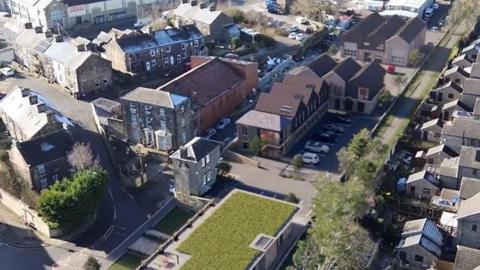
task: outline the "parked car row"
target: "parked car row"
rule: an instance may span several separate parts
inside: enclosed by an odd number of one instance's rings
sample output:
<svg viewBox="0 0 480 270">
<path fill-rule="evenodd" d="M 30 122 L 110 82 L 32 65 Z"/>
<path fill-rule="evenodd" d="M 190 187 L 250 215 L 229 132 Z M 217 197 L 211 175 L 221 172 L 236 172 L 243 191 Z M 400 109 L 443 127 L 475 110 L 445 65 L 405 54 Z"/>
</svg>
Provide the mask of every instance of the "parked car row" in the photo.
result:
<svg viewBox="0 0 480 270">
<path fill-rule="evenodd" d="M 328 154 L 330 151 L 330 145 L 334 145 L 338 138 L 344 134 L 352 121 L 348 116 L 342 116 L 338 115 L 333 118 L 329 121 L 325 123 L 317 130 L 311 135 L 310 140 L 307 141 L 304 146 L 305 151 L 301 151 L 302 160 L 305 164 L 314 165 L 320 162 L 320 156 Z"/>
</svg>

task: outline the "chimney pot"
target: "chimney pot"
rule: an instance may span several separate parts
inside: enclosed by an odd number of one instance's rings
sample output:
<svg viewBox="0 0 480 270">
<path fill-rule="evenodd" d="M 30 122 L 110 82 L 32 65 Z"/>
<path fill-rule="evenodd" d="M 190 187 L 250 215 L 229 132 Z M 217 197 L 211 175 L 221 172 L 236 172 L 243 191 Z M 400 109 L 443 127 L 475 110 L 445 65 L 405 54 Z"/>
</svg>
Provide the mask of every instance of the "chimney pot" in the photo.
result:
<svg viewBox="0 0 480 270">
<path fill-rule="evenodd" d="M 37 104 L 37 109 L 38 113 L 41 113 L 46 112 L 46 105 L 42 103 L 43 104 Z"/>
<path fill-rule="evenodd" d="M 30 89 L 26 88 L 23 88 L 21 91 L 22 97 L 25 97 L 30 95 Z"/>
<path fill-rule="evenodd" d="M 54 34 L 50 31 L 46 31 L 45 33 L 45 37 L 48 38 L 52 37 L 53 35 Z"/>
<path fill-rule="evenodd" d="M 30 22 L 28 22 L 24 24 L 25 29 L 32 29 L 32 23 Z"/>
<path fill-rule="evenodd" d="M 196 6 L 197 5 L 197 1 L 195 0 L 191 0 L 190 2 L 191 6 Z"/>
<path fill-rule="evenodd" d="M 35 95 L 30 95 L 29 98 L 30 104 L 33 105 L 37 104 L 38 102 L 38 97 Z"/>
<path fill-rule="evenodd" d="M 38 33 L 43 33 L 43 31 L 42 26 L 38 26 L 34 28 L 35 32 Z"/>
</svg>

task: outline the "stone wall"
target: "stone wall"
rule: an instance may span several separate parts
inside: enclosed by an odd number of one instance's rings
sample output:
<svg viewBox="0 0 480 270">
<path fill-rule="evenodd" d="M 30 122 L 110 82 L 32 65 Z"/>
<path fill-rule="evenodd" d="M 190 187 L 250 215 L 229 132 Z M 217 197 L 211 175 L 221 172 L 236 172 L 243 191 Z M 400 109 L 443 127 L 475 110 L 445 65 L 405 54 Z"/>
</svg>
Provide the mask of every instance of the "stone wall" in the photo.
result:
<svg viewBox="0 0 480 270">
<path fill-rule="evenodd" d="M 209 199 L 203 198 L 192 196 L 191 196 L 176 192 L 175 195 L 176 203 L 178 207 L 191 211 L 197 212 L 201 210 L 207 204 L 211 201 Z"/>
<path fill-rule="evenodd" d="M 62 232 L 59 230 L 51 230 L 48 226 L 39 215 L 37 211 L 31 208 L 25 203 L 18 199 L 14 196 L 6 191 L 0 187 L 0 202 L 8 208 L 17 215 L 22 218 L 28 223 L 35 229 L 41 233 L 48 237 L 58 237 L 62 235 Z"/>
</svg>

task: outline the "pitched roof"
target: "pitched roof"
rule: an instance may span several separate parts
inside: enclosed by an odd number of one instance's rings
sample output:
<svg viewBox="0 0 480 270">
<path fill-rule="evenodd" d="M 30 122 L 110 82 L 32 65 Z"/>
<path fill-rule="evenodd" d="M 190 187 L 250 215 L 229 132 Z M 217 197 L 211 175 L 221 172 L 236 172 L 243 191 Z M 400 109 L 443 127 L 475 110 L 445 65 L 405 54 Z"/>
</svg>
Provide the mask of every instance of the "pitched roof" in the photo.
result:
<svg viewBox="0 0 480 270">
<path fill-rule="evenodd" d="M 467 217 L 478 214 L 480 214 L 480 206 L 479 208 L 480 202 L 480 193 L 475 194 L 475 195 L 468 199 L 461 201 L 460 204 L 459 208 L 457 212 L 457 219 L 461 219 Z"/>
<path fill-rule="evenodd" d="M 362 67 L 354 60 L 350 57 L 347 57 L 336 65 L 334 69 L 330 71 L 335 73 L 339 76 L 345 81 L 347 81 L 351 79 Z"/>
<path fill-rule="evenodd" d="M 480 97 L 480 79 L 472 78 L 467 78 L 465 81 L 463 88 L 463 94 L 467 94 L 471 95 L 478 96 Z"/>
<path fill-rule="evenodd" d="M 146 104 L 151 104 L 157 106 L 168 108 L 173 108 L 178 105 L 184 102 L 188 98 L 168 92 L 149 88 L 141 87 L 137 87 L 136 89 L 124 95 L 119 99 L 125 100 L 143 103 Z"/>
<path fill-rule="evenodd" d="M 477 148 L 469 146 L 462 146 L 460 154 L 459 165 L 459 166 L 477 169 L 480 169 L 480 148 Z"/>
<path fill-rule="evenodd" d="M 365 41 L 367 41 L 369 45 L 362 44 L 363 47 L 370 48 L 374 49 L 384 44 L 384 42 L 393 36 L 405 25 L 405 21 L 397 15 L 388 18 L 384 23 L 379 25 L 374 31 L 370 33 L 365 37 Z"/>
<path fill-rule="evenodd" d="M 94 54 L 90 51 L 78 51 L 76 46 L 68 42 L 53 42 L 44 53 L 46 57 L 54 60 L 60 63 L 73 69 L 75 69 L 82 65 L 89 57 L 94 57 Z"/>
<path fill-rule="evenodd" d="M 443 126 L 442 135 L 452 136 L 464 138 L 477 138 L 480 133 L 480 121 L 475 120 L 470 118 L 463 117 L 453 118 L 453 121 L 447 123 Z"/>
<path fill-rule="evenodd" d="M 356 24 L 347 32 L 341 38 L 343 42 L 347 42 L 362 43 L 365 38 L 382 24 L 385 22 L 385 18 L 378 13 L 374 12 Z"/>
<path fill-rule="evenodd" d="M 461 93 L 463 90 L 463 88 L 453 81 L 451 81 L 447 83 L 440 86 L 433 90 L 431 91 L 434 92 L 440 91 L 447 88 L 451 88 L 459 93 Z"/>
<path fill-rule="evenodd" d="M 442 128 L 443 123 L 444 122 L 439 119 L 441 118 L 438 118 L 431 120 L 424 123 L 422 125 L 420 128 L 421 129 L 426 129 L 437 126 L 437 127 Z"/>
<path fill-rule="evenodd" d="M 172 158 L 185 160 L 190 161 L 198 162 L 206 156 L 217 148 L 221 146 L 220 142 L 215 141 L 208 139 L 200 137 L 195 137 L 184 145 L 170 156 Z M 182 156 L 181 154 L 182 148 L 187 150 L 187 156 Z"/>
<path fill-rule="evenodd" d="M 247 126 L 255 127 L 278 132 L 282 131 L 282 122 L 286 121 L 279 115 L 263 112 L 255 110 L 250 110 L 238 120 L 237 119 L 236 124 L 239 124 Z"/>
<path fill-rule="evenodd" d="M 200 106 L 204 106 L 228 91 L 234 86 L 244 81 L 244 78 L 237 73 L 232 67 L 222 60 L 217 58 L 215 58 L 203 64 L 196 67 L 176 78 L 158 88 L 160 90 L 171 92 L 183 96 L 191 97 L 192 102 Z"/>
<path fill-rule="evenodd" d="M 364 66 L 351 78 L 347 84 L 346 95 L 354 98 L 358 98 L 358 88 L 360 87 L 369 89 L 368 94 L 368 100 L 372 100 L 384 87 L 384 77 L 386 73 L 385 69 L 383 68 L 378 60 L 374 60 L 376 61 L 371 62 Z"/>
<path fill-rule="evenodd" d="M 22 134 L 24 134 L 25 138 L 31 138 L 37 134 L 40 130 L 48 124 L 48 118 L 47 113 L 52 110 L 42 100 L 38 98 L 38 94 L 32 92 L 28 89 L 24 89 L 16 86 L 7 96 L 0 100 L 0 110 L 10 118 L 14 122 L 16 127 L 21 130 Z M 31 103 L 31 98 L 36 99 L 36 103 Z M 40 111 L 38 107 L 44 107 L 44 111 Z M 25 97 L 22 93 L 22 90 L 25 94 Z"/>
<path fill-rule="evenodd" d="M 480 63 L 473 63 L 470 68 L 470 78 L 480 78 Z"/>
<path fill-rule="evenodd" d="M 311 97 L 314 92 L 312 88 L 309 88 L 304 85 L 288 85 L 279 83 L 275 83 L 272 88 L 270 93 L 262 93 L 259 98 L 255 107 L 255 111 L 256 110 L 269 113 L 281 115 L 292 118 L 295 117 L 299 109 L 302 104 L 307 104 Z"/>
<path fill-rule="evenodd" d="M 480 266 L 480 250 L 458 245 L 457 247 L 457 251 L 455 259 L 455 263 L 453 269 L 454 270 L 474 270 L 479 268 Z"/>
<path fill-rule="evenodd" d="M 436 256 L 440 256 L 442 249 L 444 240 L 442 232 L 432 220 L 424 218 L 422 219 L 407 221 L 404 226 L 402 233 L 402 239 L 399 245 L 399 248 L 403 248 L 412 246 L 419 245 L 431 253 Z"/>
<path fill-rule="evenodd" d="M 451 68 L 447 70 L 444 72 L 444 76 L 449 76 L 455 74 L 453 73 L 458 73 L 463 76 L 465 77 L 469 77 L 469 75 L 461 66 L 458 66 Z"/>
<path fill-rule="evenodd" d="M 441 109 L 442 111 L 447 110 L 453 108 L 457 110 L 462 110 L 468 112 L 472 111 L 472 109 L 467 105 L 459 99 L 454 99 L 456 100 L 453 100 L 444 104 Z"/>
<path fill-rule="evenodd" d="M 440 144 L 440 145 L 430 148 L 427 151 L 426 156 L 428 156 L 442 152 L 446 154 L 451 157 L 455 157 L 458 156 L 458 153 L 457 153 L 445 144 Z"/>
<path fill-rule="evenodd" d="M 228 16 L 221 11 L 217 10 L 210 11 L 209 7 L 201 8 L 199 4 L 193 6 L 189 3 L 183 3 L 173 10 L 174 15 L 190 19 L 201 22 L 207 24 L 211 24 L 221 15 Z M 231 22 L 233 24 L 233 18 Z"/>
<path fill-rule="evenodd" d="M 16 146 L 21 154 L 26 163 L 32 166 L 43 164 L 50 161 L 58 159 L 62 157 L 66 157 L 73 147 L 74 143 L 72 138 L 69 133 L 62 129 L 54 133 L 35 139 L 19 143 L 18 142 Z"/>
<path fill-rule="evenodd" d="M 320 55 L 309 64 L 306 66 L 309 68 L 313 71 L 320 77 L 324 76 L 324 75 L 332 70 L 337 64 L 335 60 L 327 53 L 323 53 L 325 54 Z"/>
<path fill-rule="evenodd" d="M 422 181 L 424 180 L 437 187 L 441 186 L 440 185 L 440 182 L 433 174 L 426 170 L 424 170 L 410 175 L 408 178 L 406 184 L 411 183 L 417 181 Z"/>
<path fill-rule="evenodd" d="M 422 29 L 426 27 L 426 23 L 421 19 L 418 16 L 407 21 L 403 28 L 399 30 L 398 35 L 404 40 L 408 43 L 412 42 L 418 35 L 422 30 Z"/>
<path fill-rule="evenodd" d="M 464 199 L 468 199 L 480 192 L 480 179 L 471 178 L 467 177 L 462 177 L 460 187 L 460 198 Z"/>
</svg>

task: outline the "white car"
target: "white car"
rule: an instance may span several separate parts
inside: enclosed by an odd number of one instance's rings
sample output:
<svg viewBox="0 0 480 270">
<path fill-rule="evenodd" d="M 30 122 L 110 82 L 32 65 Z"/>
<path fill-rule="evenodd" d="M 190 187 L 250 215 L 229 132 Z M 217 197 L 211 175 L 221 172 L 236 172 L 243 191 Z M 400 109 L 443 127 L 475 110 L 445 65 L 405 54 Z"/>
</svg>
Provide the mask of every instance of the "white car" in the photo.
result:
<svg viewBox="0 0 480 270">
<path fill-rule="evenodd" d="M 206 132 L 206 138 L 210 138 L 216 134 L 216 130 L 213 128 L 209 128 Z"/>
<path fill-rule="evenodd" d="M 431 31 L 434 32 L 438 32 L 439 30 L 439 28 L 435 26 L 431 28 Z"/>
<path fill-rule="evenodd" d="M 14 75 L 14 70 L 9 67 L 4 67 L 6 68 L 1 68 L 0 71 L 0 73 L 4 75 L 5 77 L 9 77 Z"/>
<path fill-rule="evenodd" d="M 305 37 L 306 36 L 302 33 L 300 33 L 296 35 L 295 39 L 298 41 L 302 41 Z"/>
<path fill-rule="evenodd" d="M 231 123 L 231 119 L 229 118 L 224 118 L 222 119 L 217 123 L 216 128 L 220 130 L 224 129 L 227 126 Z"/>
<path fill-rule="evenodd" d="M 290 34 L 289 32 L 288 38 L 291 39 L 296 39 L 297 34 L 295 32 L 291 32 Z"/>
<path fill-rule="evenodd" d="M 329 152 L 330 148 L 326 145 L 316 141 L 310 140 L 305 144 L 305 149 L 313 152 L 326 154 Z"/>
<path fill-rule="evenodd" d="M 311 164 L 312 165 L 317 164 L 320 160 L 318 154 L 313 153 L 309 152 L 305 152 L 304 154 L 303 152 L 302 159 L 303 163 L 307 164 Z"/>
</svg>

